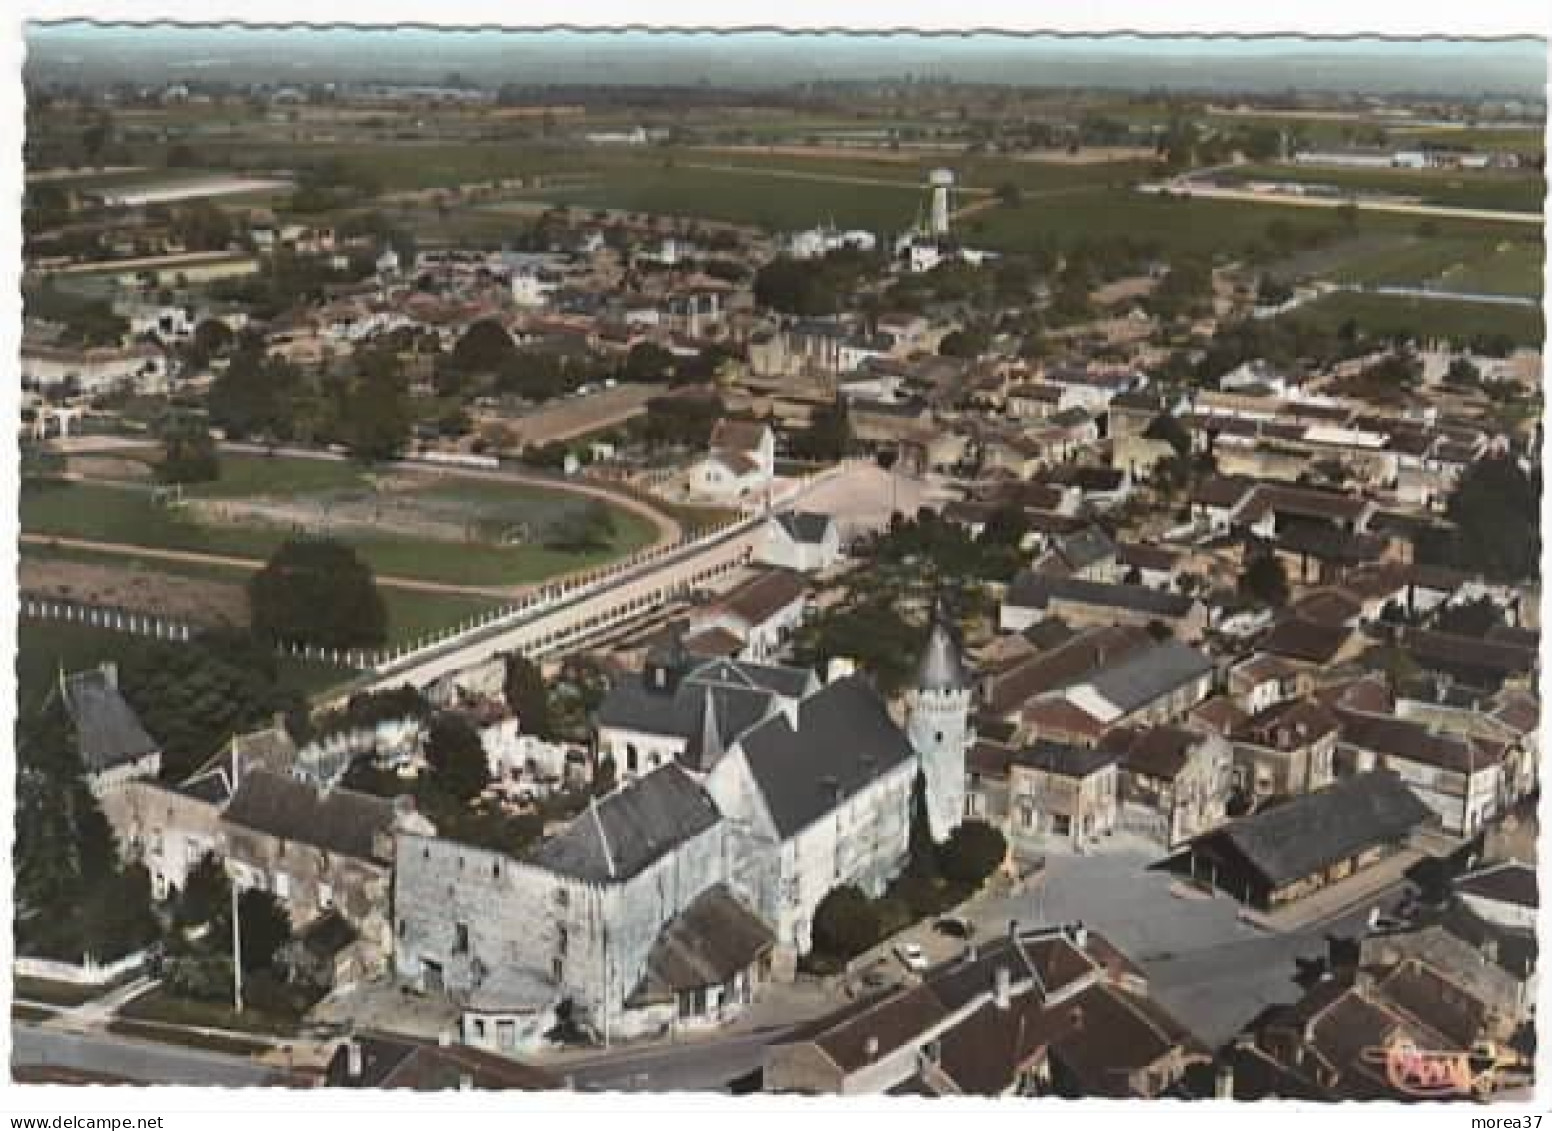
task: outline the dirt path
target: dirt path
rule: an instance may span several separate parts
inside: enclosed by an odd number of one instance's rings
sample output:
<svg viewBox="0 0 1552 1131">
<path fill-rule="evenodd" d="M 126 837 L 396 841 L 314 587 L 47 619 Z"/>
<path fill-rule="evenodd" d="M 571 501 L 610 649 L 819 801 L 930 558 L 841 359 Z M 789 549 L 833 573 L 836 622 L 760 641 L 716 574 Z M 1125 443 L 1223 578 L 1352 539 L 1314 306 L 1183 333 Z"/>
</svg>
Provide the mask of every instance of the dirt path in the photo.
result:
<svg viewBox="0 0 1552 1131">
<path fill-rule="evenodd" d="M 257 559 L 200 552 L 153 548 L 117 543 L 110 543 L 33 533 L 21 533 L 21 543 L 81 550 L 109 555 L 238 568 L 256 572 L 264 567 L 265 561 Z M 509 598 L 529 591 L 539 583 L 526 583 L 510 586 L 472 586 L 393 576 L 377 575 L 376 582 L 384 586 L 426 592 L 479 597 Z"/>
</svg>

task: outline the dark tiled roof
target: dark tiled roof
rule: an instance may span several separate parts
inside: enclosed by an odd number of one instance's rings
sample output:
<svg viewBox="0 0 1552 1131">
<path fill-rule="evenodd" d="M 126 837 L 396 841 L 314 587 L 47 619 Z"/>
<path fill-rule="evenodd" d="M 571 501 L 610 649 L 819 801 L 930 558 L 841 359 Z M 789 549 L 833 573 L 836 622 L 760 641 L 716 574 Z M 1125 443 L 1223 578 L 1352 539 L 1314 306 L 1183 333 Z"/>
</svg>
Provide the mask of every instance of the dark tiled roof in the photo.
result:
<svg viewBox="0 0 1552 1131">
<path fill-rule="evenodd" d="M 1201 736 L 1183 728 L 1171 726 L 1156 726 L 1144 728 L 1116 727 L 1106 734 L 1098 746 L 1121 760 L 1123 768 L 1130 772 L 1164 780 L 1173 780 L 1189 763 L 1191 753 L 1202 741 Z"/>
<path fill-rule="evenodd" d="M 1374 988 L 1411 1017 L 1447 1038 L 1452 1048 L 1469 1049 L 1482 1034 L 1486 1024 L 1487 1007 L 1424 962 L 1413 959 L 1400 964 Z"/>
<path fill-rule="evenodd" d="M 1417 722 L 1388 715 L 1341 711 L 1342 742 L 1352 746 L 1386 756 L 1417 762 L 1455 773 L 1468 773 L 1485 768 L 1499 760 L 1484 749 L 1457 735 L 1432 733 L 1429 728 Z"/>
<path fill-rule="evenodd" d="M 628 880 L 679 846 L 712 828 L 722 818 L 709 795 L 676 763 L 668 763 L 593 803 L 588 810 L 572 820 L 565 830 L 541 845 L 533 856 L 535 863 L 561 874 L 598 883 Z"/>
<path fill-rule="evenodd" d="M 940 620 L 935 620 L 918 665 L 915 688 L 932 691 L 960 691 L 971 687 L 971 679 L 963 661 L 959 647 L 946 625 Z"/>
<path fill-rule="evenodd" d="M 829 515 L 802 511 L 791 511 L 777 515 L 775 520 L 795 542 L 807 544 L 817 544 L 823 541 L 827 531 L 833 526 L 833 520 Z"/>
<path fill-rule="evenodd" d="M 353 1078 L 349 1071 L 349 1044 L 340 1044 L 331 1058 L 325 1076 L 327 1086 L 382 1089 L 449 1090 L 460 1088 L 465 1078 L 477 1090 L 548 1090 L 562 1087 L 561 1080 L 548 1071 L 466 1046 L 453 1044 L 445 1046 L 398 1037 L 360 1036 L 361 1073 Z"/>
<path fill-rule="evenodd" d="M 1145 629 L 1118 626 L 1084 631 L 1048 650 L 1019 663 L 1007 671 L 987 681 L 985 691 L 988 707 L 996 714 L 1003 715 L 1015 710 L 1033 696 L 1072 686 L 1106 665 L 1154 643 Z"/>
<path fill-rule="evenodd" d="M 1294 615 L 1279 622 L 1259 643 L 1260 650 L 1274 655 L 1305 662 L 1321 664 L 1331 662 L 1352 635 L 1352 630 L 1344 626 L 1320 624 Z"/>
<path fill-rule="evenodd" d="M 1090 678 L 1087 683 L 1106 700 L 1126 712 L 1145 706 L 1161 696 L 1213 671 L 1213 661 L 1203 653 L 1179 641 L 1171 639 L 1157 644 L 1153 647 L 1133 653 Z"/>
<path fill-rule="evenodd" d="M 740 585 L 721 599 L 717 604 L 753 625 L 762 625 L 780 612 L 803 598 L 806 586 L 801 576 L 788 570 L 772 569 L 764 571 Z"/>
<path fill-rule="evenodd" d="M 1527 908 L 1539 908 L 1539 892 L 1536 870 L 1520 862 L 1509 861 L 1490 865 L 1456 880 L 1455 889 L 1458 893 Z"/>
<path fill-rule="evenodd" d="M 1137 585 L 1110 583 L 1040 574 L 1025 569 L 1009 585 L 1004 603 L 1014 607 L 1044 609 L 1053 601 L 1065 601 L 1097 608 L 1114 608 L 1162 617 L 1182 617 L 1191 610 L 1195 602 L 1190 597 Z"/>
<path fill-rule="evenodd" d="M 64 703 L 74 729 L 83 770 L 91 774 L 140 759 L 159 750 L 158 744 L 145 730 L 139 718 L 119 691 L 114 670 L 110 665 L 66 677 L 63 686 Z"/>
<path fill-rule="evenodd" d="M 739 743 L 778 832 L 785 840 L 835 808 L 839 801 L 854 794 L 915 756 L 908 739 L 891 718 L 879 693 L 858 674 L 837 680 L 797 704 L 795 729 L 787 711 L 779 711 L 743 735 Z"/>
<path fill-rule="evenodd" d="M 1112 765 L 1117 761 L 1115 752 L 1095 747 L 1074 746 L 1069 744 L 1042 740 L 1017 752 L 1013 759 L 1017 765 L 1067 777 L 1085 778 Z"/>
<path fill-rule="evenodd" d="M 338 854 L 364 860 L 379 860 L 377 835 L 391 831 L 394 817 L 394 801 L 345 789 L 322 790 L 306 782 L 261 769 L 244 774 L 221 820 L 287 841 L 319 847 Z"/>
<path fill-rule="evenodd" d="M 723 885 L 719 884 L 702 893 L 664 927 L 650 951 L 642 982 L 631 998 L 642 1003 L 672 1000 L 677 992 L 726 983 L 739 971 L 749 968 L 774 947 L 775 935 L 765 923 L 742 903 Z"/>
<path fill-rule="evenodd" d="M 661 691 L 649 686 L 640 674 L 623 676 L 611 688 L 595 713 L 597 725 L 679 737 L 690 740 L 697 736 L 705 713 L 704 699 L 712 695 L 724 739 L 729 741 L 764 718 L 773 707 L 773 695 L 789 698 L 801 697 L 813 676 L 808 670 L 718 659 L 692 669 L 672 691 Z"/>
<path fill-rule="evenodd" d="M 1271 885 L 1276 885 L 1308 876 L 1371 846 L 1398 840 L 1423 823 L 1430 811 L 1396 775 L 1384 770 L 1358 775 L 1249 817 L 1236 820 L 1202 837 L 1198 843 L 1218 841 L 1226 842 Z"/>
</svg>

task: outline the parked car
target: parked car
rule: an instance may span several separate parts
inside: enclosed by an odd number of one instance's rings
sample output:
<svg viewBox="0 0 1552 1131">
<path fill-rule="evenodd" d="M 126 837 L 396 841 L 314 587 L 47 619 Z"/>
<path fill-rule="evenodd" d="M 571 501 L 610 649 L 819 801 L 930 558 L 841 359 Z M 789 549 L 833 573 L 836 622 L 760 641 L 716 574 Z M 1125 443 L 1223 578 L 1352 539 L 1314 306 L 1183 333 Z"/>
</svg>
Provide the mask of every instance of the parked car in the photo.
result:
<svg viewBox="0 0 1552 1131">
<path fill-rule="evenodd" d="M 903 943 L 896 946 L 895 951 L 896 955 L 906 968 L 914 972 L 920 972 L 926 970 L 929 964 L 923 950 L 920 945 L 913 943 Z"/>
<path fill-rule="evenodd" d="M 948 937 L 964 940 L 970 938 L 974 932 L 973 924 L 964 919 L 954 916 L 946 916 L 934 922 L 934 930 L 938 933 Z"/>
</svg>

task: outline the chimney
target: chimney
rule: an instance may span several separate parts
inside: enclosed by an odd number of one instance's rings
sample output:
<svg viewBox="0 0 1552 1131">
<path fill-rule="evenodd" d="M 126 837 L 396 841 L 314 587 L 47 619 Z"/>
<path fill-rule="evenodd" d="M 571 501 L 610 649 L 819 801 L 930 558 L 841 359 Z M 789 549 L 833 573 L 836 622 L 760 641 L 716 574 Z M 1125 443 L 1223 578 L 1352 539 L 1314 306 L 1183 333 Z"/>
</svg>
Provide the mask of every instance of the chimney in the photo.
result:
<svg viewBox="0 0 1552 1131">
<path fill-rule="evenodd" d="M 1081 950 L 1085 949 L 1087 945 L 1089 937 L 1089 931 L 1083 923 L 1079 922 L 1074 925 L 1071 934 L 1071 939 L 1074 946 Z"/>
<path fill-rule="evenodd" d="M 119 677 L 117 661 L 105 661 L 99 666 L 105 681 L 109 688 L 117 689 L 119 685 Z"/>
<path fill-rule="evenodd" d="M 866 1041 L 865 1046 L 865 1054 L 866 1060 L 870 1063 L 877 1059 L 879 1051 L 879 1039 L 875 1036 L 869 1036 Z"/>
<path fill-rule="evenodd" d="M 1010 919 L 1008 928 L 1009 938 L 1016 939 L 1018 935 L 1019 923 L 1018 919 Z"/>
<path fill-rule="evenodd" d="M 453 1038 L 451 1030 L 443 1029 L 438 1033 L 438 1042 L 439 1046 L 444 1048 L 449 1047 L 453 1044 Z"/>
<path fill-rule="evenodd" d="M 347 1075 L 350 1080 L 359 1080 L 362 1074 L 362 1048 L 358 1041 L 351 1039 L 347 1044 Z"/>
<path fill-rule="evenodd" d="M 995 971 L 995 977 L 994 1001 L 997 1009 L 1005 1011 L 1011 1007 L 1011 973 L 1007 966 L 998 966 Z"/>
<path fill-rule="evenodd" d="M 1215 1077 L 1215 1098 L 1222 1100 L 1232 1100 L 1234 1096 L 1234 1070 L 1232 1064 L 1225 1062 L 1220 1062 Z"/>
<path fill-rule="evenodd" d="M 459 1090 L 465 1092 L 473 1090 L 474 1082 L 472 1074 L 467 1072 L 462 1072 L 459 1077 Z"/>
</svg>

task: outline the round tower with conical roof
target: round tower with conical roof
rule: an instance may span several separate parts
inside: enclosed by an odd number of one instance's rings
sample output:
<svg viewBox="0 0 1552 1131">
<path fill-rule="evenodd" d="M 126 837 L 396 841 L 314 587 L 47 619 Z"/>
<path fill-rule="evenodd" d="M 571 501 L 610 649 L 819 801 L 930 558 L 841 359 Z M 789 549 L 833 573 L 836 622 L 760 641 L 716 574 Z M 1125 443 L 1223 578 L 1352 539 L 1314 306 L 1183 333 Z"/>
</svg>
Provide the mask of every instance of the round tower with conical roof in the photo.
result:
<svg viewBox="0 0 1552 1131">
<path fill-rule="evenodd" d="M 971 680 L 958 646 L 941 615 L 936 616 L 919 665 L 915 685 L 907 696 L 907 734 L 925 777 L 928 818 L 934 840 L 943 841 L 962 820 L 965 801 L 966 757 L 973 738 L 970 722 L 972 691 Z"/>
</svg>

